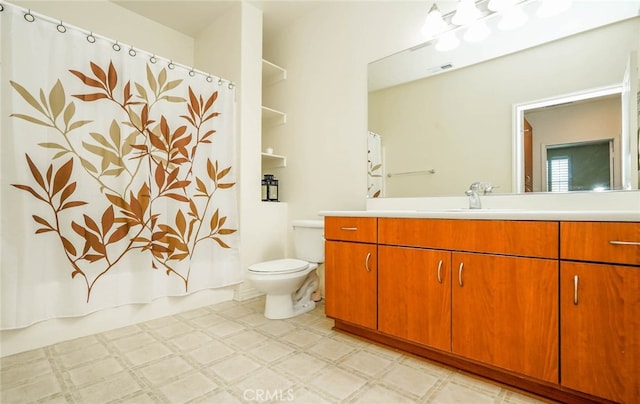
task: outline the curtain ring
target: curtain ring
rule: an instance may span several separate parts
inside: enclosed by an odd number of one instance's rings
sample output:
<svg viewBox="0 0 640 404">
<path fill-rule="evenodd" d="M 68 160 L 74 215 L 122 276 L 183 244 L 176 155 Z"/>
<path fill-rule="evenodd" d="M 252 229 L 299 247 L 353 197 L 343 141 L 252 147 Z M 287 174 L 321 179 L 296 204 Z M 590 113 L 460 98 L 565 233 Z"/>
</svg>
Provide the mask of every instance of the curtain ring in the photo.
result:
<svg viewBox="0 0 640 404">
<path fill-rule="evenodd" d="M 56 28 L 60 33 L 65 33 L 67 30 L 65 26 L 63 24 L 61 20 L 60 22 Z"/>
<path fill-rule="evenodd" d="M 94 43 L 96 42 L 96 38 L 94 37 L 92 32 L 90 32 L 90 33 L 86 38 L 89 43 Z"/>
<path fill-rule="evenodd" d="M 0 12 L 4 11 L 4 5 L 0 3 Z"/>
<path fill-rule="evenodd" d="M 229 82 L 228 87 L 230 90 L 234 88 L 234 84 L 233 82 Z"/>
<path fill-rule="evenodd" d="M 31 15 L 30 8 L 26 14 L 25 12 L 24 19 L 29 22 L 34 22 L 35 20 L 35 18 L 32 13 Z"/>
<path fill-rule="evenodd" d="M 218 80 L 218 86 L 222 85 L 223 83 L 223 81 L 220 77 Z"/>
<path fill-rule="evenodd" d="M 172 70 L 176 67 L 175 66 L 171 60 L 167 66 L 167 67 Z"/>
<path fill-rule="evenodd" d="M 157 61 L 156 57 L 154 56 L 156 55 L 152 55 L 149 60 L 150 60 L 151 63 L 155 64 Z"/>
<path fill-rule="evenodd" d="M 116 51 L 120 51 L 121 50 L 121 46 L 119 45 L 117 41 L 113 44 L 112 48 Z"/>
<path fill-rule="evenodd" d="M 137 53 L 133 47 L 131 47 L 128 53 L 129 53 L 129 55 L 133 57 L 136 56 Z"/>
<path fill-rule="evenodd" d="M 213 80 L 213 78 L 209 75 L 206 79 L 207 82 L 212 82 Z"/>
<path fill-rule="evenodd" d="M 189 76 L 194 77 L 195 75 L 195 70 L 194 72 L 193 67 L 189 72 Z"/>
</svg>

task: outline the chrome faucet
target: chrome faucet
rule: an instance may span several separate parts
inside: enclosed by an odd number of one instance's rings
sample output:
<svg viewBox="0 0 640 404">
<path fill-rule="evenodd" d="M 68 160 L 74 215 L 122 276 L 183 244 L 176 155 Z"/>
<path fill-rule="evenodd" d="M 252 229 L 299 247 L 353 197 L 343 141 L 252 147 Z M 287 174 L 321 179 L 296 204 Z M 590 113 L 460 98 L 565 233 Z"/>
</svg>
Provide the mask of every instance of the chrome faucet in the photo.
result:
<svg viewBox="0 0 640 404">
<path fill-rule="evenodd" d="M 469 196 L 469 209 L 481 209 L 480 191 L 481 183 L 479 182 L 475 182 L 470 185 L 469 189 L 465 191 L 465 195 Z"/>
</svg>

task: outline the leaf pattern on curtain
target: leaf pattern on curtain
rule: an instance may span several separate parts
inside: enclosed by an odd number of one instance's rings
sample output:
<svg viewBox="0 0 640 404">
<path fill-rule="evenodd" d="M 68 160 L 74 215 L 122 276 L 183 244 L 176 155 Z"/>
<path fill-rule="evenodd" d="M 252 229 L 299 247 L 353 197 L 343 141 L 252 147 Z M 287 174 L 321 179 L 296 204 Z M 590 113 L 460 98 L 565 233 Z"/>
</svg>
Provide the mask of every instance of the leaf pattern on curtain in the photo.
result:
<svg viewBox="0 0 640 404">
<path fill-rule="evenodd" d="M 367 140 L 368 147 L 367 150 L 367 165 L 368 183 L 367 196 L 370 198 L 378 198 L 382 196 L 383 172 L 381 142 L 381 136 L 370 131 L 369 130 Z"/>
<path fill-rule="evenodd" d="M 204 144 L 211 144 L 215 129 L 205 129 L 203 124 L 220 116 L 215 107 L 218 93 L 198 94 L 189 86 L 187 99 L 171 94 L 183 80 L 168 81 L 165 68 L 155 75 L 147 64 L 147 83 L 129 82 L 118 85 L 119 75 L 113 63 L 102 67 L 91 61 L 86 72 L 68 70 L 87 87 L 85 93 L 68 95 L 60 78 L 48 91 L 41 89 L 32 93 L 21 84 L 11 81 L 11 86 L 30 107 L 31 111 L 11 113 L 11 117 L 49 128 L 56 133 L 57 141 L 37 143 L 52 153 L 50 165 L 38 165 L 28 153 L 23 157 L 34 181 L 30 184 L 11 184 L 48 206 L 50 213 L 47 217 L 31 215 L 37 226 L 36 234 L 55 234 L 68 261 L 71 279 L 81 279 L 86 285 L 87 303 L 98 281 L 115 269 L 124 256 L 130 254 L 148 254 L 150 261 L 149 269 L 165 271 L 166 276 L 178 278 L 188 292 L 191 269 L 189 260 L 198 248 L 230 248 L 224 238 L 237 230 L 226 225 L 227 217 L 215 204 L 217 192 L 234 187 L 236 183 L 226 180 L 233 167 L 224 167 L 199 151 Z M 93 121 L 89 117 L 76 116 L 76 103 L 112 103 L 120 112 L 102 132 L 83 132 L 83 127 Z M 92 216 L 82 209 L 91 202 L 74 196 L 78 187 L 87 188 L 94 187 L 107 206 L 99 216 Z M 153 113 L 158 103 L 173 103 L 181 106 L 184 114 L 169 117 Z M 163 208 L 164 201 L 179 205 L 174 214 Z M 204 169 L 194 171 L 195 164 L 201 164 Z"/>
</svg>

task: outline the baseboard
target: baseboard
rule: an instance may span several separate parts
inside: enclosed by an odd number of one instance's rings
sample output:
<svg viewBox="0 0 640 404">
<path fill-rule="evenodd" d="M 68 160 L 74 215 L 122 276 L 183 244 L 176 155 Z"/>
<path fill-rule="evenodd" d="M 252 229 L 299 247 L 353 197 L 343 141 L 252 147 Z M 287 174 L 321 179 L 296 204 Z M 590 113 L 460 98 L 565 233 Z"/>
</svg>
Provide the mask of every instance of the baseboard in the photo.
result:
<svg viewBox="0 0 640 404">
<path fill-rule="evenodd" d="M 257 297 L 264 295 L 264 293 L 252 287 L 246 286 L 246 282 L 235 287 L 233 300 L 238 301 L 245 301 Z"/>
</svg>

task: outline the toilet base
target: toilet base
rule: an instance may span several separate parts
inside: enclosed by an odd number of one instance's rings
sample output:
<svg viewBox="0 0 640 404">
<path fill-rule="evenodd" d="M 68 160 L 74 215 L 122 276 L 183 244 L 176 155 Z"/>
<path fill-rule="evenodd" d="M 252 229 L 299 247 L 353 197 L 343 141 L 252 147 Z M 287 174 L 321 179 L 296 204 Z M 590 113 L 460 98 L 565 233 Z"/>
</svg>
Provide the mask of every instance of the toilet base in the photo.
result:
<svg viewBox="0 0 640 404">
<path fill-rule="evenodd" d="M 265 310 L 264 314 L 266 318 L 273 319 L 284 319 L 294 317 L 303 314 L 312 310 L 315 308 L 315 302 L 311 300 L 303 302 L 300 302 L 294 306 L 291 294 L 284 295 L 266 295 Z"/>
</svg>

